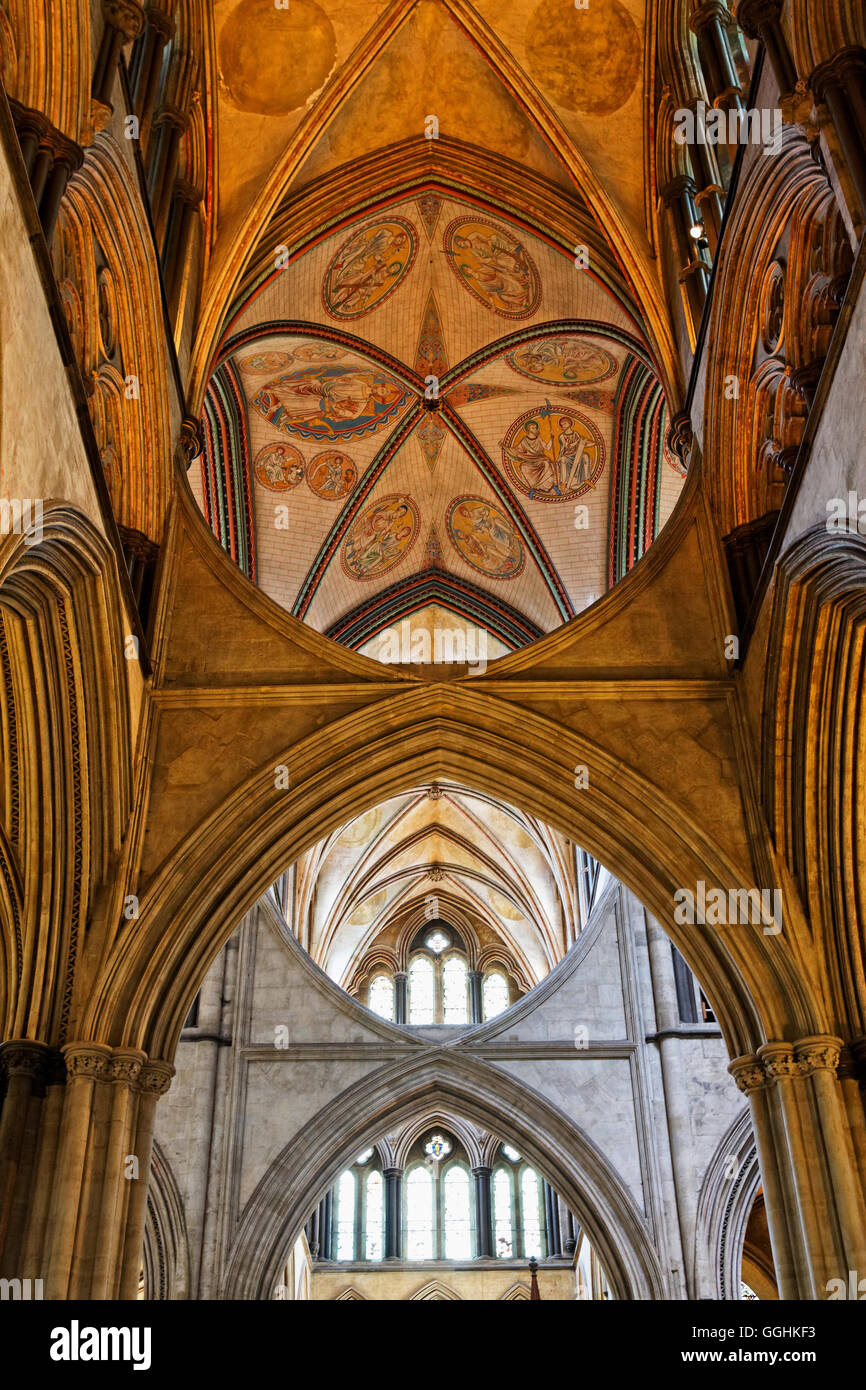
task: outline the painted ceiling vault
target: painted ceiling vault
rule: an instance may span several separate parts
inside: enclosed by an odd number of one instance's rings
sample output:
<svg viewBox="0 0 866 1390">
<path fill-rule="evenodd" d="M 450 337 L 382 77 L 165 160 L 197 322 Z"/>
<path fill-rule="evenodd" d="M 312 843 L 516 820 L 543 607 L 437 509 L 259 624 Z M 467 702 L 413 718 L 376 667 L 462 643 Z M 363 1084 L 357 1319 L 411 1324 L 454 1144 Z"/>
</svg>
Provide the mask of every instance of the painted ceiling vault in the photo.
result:
<svg viewBox="0 0 866 1390">
<path fill-rule="evenodd" d="M 260 0 L 227 0 L 214 6 L 216 54 L 220 75 L 217 158 L 221 230 L 212 249 L 211 280 L 233 286 L 204 395 L 202 463 L 189 476 L 213 532 L 245 572 L 287 610 L 337 640 L 377 657 L 396 629 L 484 629 L 490 657 L 524 646 L 593 603 L 640 558 L 670 514 L 683 482 L 678 459 L 666 448 L 667 405 L 641 292 L 621 253 L 624 227 L 631 260 L 649 255 L 642 201 L 642 5 L 611 0 L 584 13 L 564 4 L 463 7 L 457 3 L 333 4 L 294 0 L 287 11 Z M 547 140 L 537 132 L 543 107 Z"/>
</svg>

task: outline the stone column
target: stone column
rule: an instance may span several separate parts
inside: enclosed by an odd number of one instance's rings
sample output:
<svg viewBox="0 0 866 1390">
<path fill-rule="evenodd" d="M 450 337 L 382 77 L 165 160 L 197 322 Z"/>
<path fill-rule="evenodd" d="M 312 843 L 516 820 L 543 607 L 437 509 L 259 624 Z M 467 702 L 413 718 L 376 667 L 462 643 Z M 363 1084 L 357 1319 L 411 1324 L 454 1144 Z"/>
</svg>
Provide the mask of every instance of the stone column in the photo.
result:
<svg viewBox="0 0 866 1390">
<path fill-rule="evenodd" d="M 0 1077 L 6 1086 L 0 1113 L 0 1262 L 5 1274 L 15 1278 L 17 1272 L 9 1266 L 6 1245 L 23 1152 L 31 1099 L 48 1052 L 46 1045 L 30 1041 L 13 1039 L 0 1046 Z"/>
<path fill-rule="evenodd" d="M 660 196 L 669 213 L 674 228 L 676 257 L 679 264 L 678 277 L 684 297 L 690 335 L 693 346 L 696 339 L 706 299 L 711 269 L 695 239 L 690 236 L 690 229 L 699 221 L 695 199 L 695 183 L 686 175 L 679 175 L 660 190 Z"/>
<path fill-rule="evenodd" d="M 468 971 L 470 1006 L 470 1021 L 473 1025 L 483 1022 L 483 998 L 482 993 L 483 973 L 476 970 Z"/>
<path fill-rule="evenodd" d="M 120 54 L 123 46 L 138 37 L 144 26 L 144 12 L 138 0 L 103 0 L 104 29 L 93 75 L 92 95 L 101 104 L 111 109 L 111 97 Z"/>
<path fill-rule="evenodd" d="M 849 1270 L 866 1268 L 866 1204 L 842 1087 L 836 1074 L 841 1048 L 840 1039 L 818 1034 L 793 1043 L 771 1042 L 760 1048 L 755 1056 L 736 1059 L 729 1068 L 740 1089 L 749 1096 L 780 1296 L 784 1299 L 824 1299 L 829 1279 L 847 1279 Z"/>
<path fill-rule="evenodd" d="M 137 70 L 134 97 L 134 106 L 140 122 L 139 138 L 142 150 L 145 155 L 149 152 L 150 134 L 154 104 L 157 100 L 164 48 L 174 35 L 175 27 L 173 19 L 156 5 L 150 4 L 146 14 L 147 25 L 142 40 L 143 46 Z"/>
<path fill-rule="evenodd" d="M 547 1231 L 548 1256 L 558 1256 L 562 1254 L 562 1239 L 559 1220 L 558 1201 L 556 1194 L 546 1181 L 543 1185 Z"/>
<path fill-rule="evenodd" d="M 189 119 L 185 112 L 170 106 L 164 106 L 155 123 L 154 152 L 149 171 L 149 184 L 153 222 L 157 243 L 161 251 L 164 245 L 170 202 L 178 165 L 180 141 L 189 125 Z"/>
<path fill-rule="evenodd" d="M 826 106 L 835 131 L 840 149 L 859 207 L 860 221 L 866 220 L 866 49 L 858 47 L 846 47 L 830 60 L 819 65 L 811 74 L 810 85 L 817 99 Z"/>
<path fill-rule="evenodd" d="M 401 971 L 395 973 L 394 979 L 395 993 L 395 1022 L 399 1024 L 406 1024 L 408 1020 L 408 977 L 406 972 Z"/>
<path fill-rule="evenodd" d="M 402 1169 L 394 1167 L 382 1170 L 385 1181 L 385 1258 L 399 1260 L 402 1255 L 402 1203 L 401 1199 L 402 1181 Z"/>
<path fill-rule="evenodd" d="M 797 83 L 797 73 L 781 23 L 782 0 L 739 0 L 736 9 L 736 20 L 748 38 L 757 39 L 763 44 L 774 73 L 780 94 L 783 99 L 793 93 Z"/>
<path fill-rule="evenodd" d="M 707 0 L 691 14 L 690 25 L 697 38 L 710 100 L 714 106 L 724 110 L 733 109 L 742 109 L 743 105 L 739 79 L 731 51 L 727 28 L 733 19 L 726 6 L 718 0 Z"/>
<path fill-rule="evenodd" d="M 492 1258 L 494 1254 L 493 1243 L 492 1208 L 491 1180 L 492 1170 L 489 1166 L 482 1165 L 472 1169 L 475 1183 L 476 1231 L 477 1258 Z"/>
<path fill-rule="evenodd" d="M 324 1197 L 320 1206 L 320 1258 L 324 1260 L 331 1260 L 333 1193 L 329 1191 Z"/>
<path fill-rule="evenodd" d="M 142 1066 L 136 1086 L 139 1096 L 135 1151 L 138 1162 L 138 1176 L 131 1188 L 129 1199 L 124 1242 L 119 1272 L 119 1298 L 132 1300 L 136 1298 L 138 1285 L 146 1212 L 147 1189 L 150 1172 L 153 1134 L 156 1106 L 159 1097 L 167 1091 L 174 1069 L 165 1063 L 154 1061 Z"/>
</svg>

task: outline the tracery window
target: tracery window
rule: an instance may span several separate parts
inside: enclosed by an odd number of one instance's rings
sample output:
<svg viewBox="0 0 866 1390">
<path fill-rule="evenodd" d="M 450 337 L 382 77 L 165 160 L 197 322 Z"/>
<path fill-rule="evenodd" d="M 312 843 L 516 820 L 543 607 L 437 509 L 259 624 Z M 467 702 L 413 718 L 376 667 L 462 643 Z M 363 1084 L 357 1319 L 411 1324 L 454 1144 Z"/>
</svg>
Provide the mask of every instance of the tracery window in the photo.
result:
<svg viewBox="0 0 866 1390">
<path fill-rule="evenodd" d="M 520 991 L 507 964 L 494 963 L 482 976 L 470 974 L 469 956 L 457 932 L 446 923 L 437 921 L 417 932 L 411 946 L 406 975 L 398 978 L 378 964 L 372 965 L 361 996 L 372 1012 L 385 1019 L 415 1026 L 476 1024 L 496 1017 L 505 1011 Z M 366 976 L 362 964 L 361 977 Z"/>
<path fill-rule="evenodd" d="M 337 1225 L 336 1258 L 340 1260 L 351 1260 L 355 1258 L 356 1244 L 356 1180 L 352 1170 L 346 1170 L 340 1177 L 337 1188 Z"/>
<path fill-rule="evenodd" d="M 513 1203 L 512 1176 L 504 1167 L 500 1165 L 493 1174 L 494 1251 L 498 1258 L 512 1258 L 514 1254 Z"/>
<path fill-rule="evenodd" d="M 502 971 L 494 969 L 487 973 L 484 978 L 482 987 L 483 1013 L 485 1020 L 491 1019 L 502 1013 L 509 1006 L 509 989 L 507 977 Z"/>
<path fill-rule="evenodd" d="M 408 974 L 408 1020 L 411 1025 L 448 1024 L 465 1024 L 470 1022 L 470 1010 L 468 964 L 466 954 L 458 943 L 454 933 L 437 925 L 434 930 L 427 932 L 415 945 L 415 950 L 410 959 Z"/>
<path fill-rule="evenodd" d="M 368 1172 L 365 1182 L 365 1245 L 364 1258 L 369 1261 L 377 1261 L 383 1259 L 384 1241 L 384 1207 L 382 1174 L 375 1169 Z"/>
<path fill-rule="evenodd" d="M 430 1171 L 424 1164 L 418 1164 L 406 1174 L 406 1235 L 405 1252 L 408 1260 L 432 1259 L 435 1243 L 434 1181 Z"/>
<path fill-rule="evenodd" d="M 408 974 L 408 985 L 409 1023 L 416 1025 L 431 1024 L 435 1022 L 436 1002 L 435 976 L 433 962 L 426 956 L 418 955 L 410 963 Z"/>
<path fill-rule="evenodd" d="M 368 1006 L 372 1012 L 385 1019 L 393 1021 L 395 1016 L 394 997 L 394 982 L 385 972 L 378 972 L 370 982 L 368 993 Z"/>
<path fill-rule="evenodd" d="M 374 1148 L 369 1148 L 357 1156 L 353 1166 L 341 1174 L 333 1191 L 334 1211 L 330 1248 L 322 1253 L 339 1261 L 378 1261 L 384 1259 L 385 1219 L 384 1182 L 379 1159 Z"/>
<path fill-rule="evenodd" d="M 442 999 L 443 1021 L 447 1024 L 467 1023 L 469 1018 L 468 1005 L 468 974 L 466 958 L 453 952 L 443 963 L 442 974 Z"/>
<path fill-rule="evenodd" d="M 445 1259 L 467 1259 L 472 1258 L 471 1198 L 469 1172 L 460 1165 L 452 1164 L 443 1177 L 443 1207 L 444 1249 Z"/>
<path fill-rule="evenodd" d="M 503 1145 L 492 1175 L 492 1189 L 494 1250 L 497 1258 L 544 1258 L 547 1253 L 547 1235 L 545 1215 L 543 1182 L 537 1171 L 510 1145 Z"/>
</svg>

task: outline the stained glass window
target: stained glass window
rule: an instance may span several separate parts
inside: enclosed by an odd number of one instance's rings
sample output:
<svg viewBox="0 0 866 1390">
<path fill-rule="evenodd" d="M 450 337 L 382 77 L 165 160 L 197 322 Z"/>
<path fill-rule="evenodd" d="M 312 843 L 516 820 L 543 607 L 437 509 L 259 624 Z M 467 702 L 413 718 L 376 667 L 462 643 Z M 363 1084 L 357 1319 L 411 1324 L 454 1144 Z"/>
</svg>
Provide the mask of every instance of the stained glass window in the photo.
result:
<svg viewBox="0 0 866 1390">
<path fill-rule="evenodd" d="M 469 1173 L 461 1167 L 452 1165 L 445 1174 L 443 1181 L 444 1194 L 443 1205 L 445 1259 L 470 1259 L 472 1255 L 471 1240 L 471 1199 Z"/>
<path fill-rule="evenodd" d="M 422 1260 L 434 1258 L 434 1188 L 432 1175 L 424 1165 L 418 1165 L 410 1171 L 406 1180 L 406 1208 L 407 1212 L 406 1255 L 407 1260 Z"/>
<path fill-rule="evenodd" d="M 492 971 L 484 977 L 482 988 L 483 1010 L 485 1020 L 494 1018 L 508 1008 L 509 1002 L 509 990 L 506 976 L 501 971 Z"/>
<path fill-rule="evenodd" d="M 364 1150 L 355 1160 L 356 1164 L 363 1164 L 367 1162 L 375 1150 L 371 1147 Z"/>
<path fill-rule="evenodd" d="M 409 1022 L 414 1025 L 435 1023 L 434 964 L 425 956 L 416 956 L 411 962 L 408 974 Z"/>
<path fill-rule="evenodd" d="M 383 1259 L 383 1230 L 384 1216 L 383 1193 L 383 1180 L 380 1172 L 373 1170 L 368 1173 L 366 1178 L 365 1209 L 365 1260 L 376 1261 Z"/>
<path fill-rule="evenodd" d="M 533 1168 L 526 1167 L 521 1176 L 521 1211 L 523 1239 L 523 1253 L 525 1257 L 542 1257 L 541 1192 L 540 1178 Z"/>
<path fill-rule="evenodd" d="M 368 1001 L 369 1008 L 380 1017 L 393 1021 L 394 1017 L 394 988 L 392 980 L 384 973 L 375 975 L 369 986 Z"/>
<path fill-rule="evenodd" d="M 743 1281 L 740 1282 L 740 1297 L 744 1300 L 754 1300 L 758 1301 L 758 1295 L 754 1292 L 750 1286 Z"/>
<path fill-rule="evenodd" d="M 432 1158 L 438 1161 L 444 1157 L 451 1151 L 452 1145 L 445 1137 L 440 1134 L 434 1134 L 429 1141 L 424 1147 L 427 1154 Z"/>
<path fill-rule="evenodd" d="M 502 1153 L 512 1162 L 520 1162 L 520 1155 L 514 1147 L 509 1145 L 502 1145 Z"/>
<path fill-rule="evenodd" d="M 468 1023 L 469 1019 L 468 1004 L 468 982 L 466 961 L 463 957 L 451 954 L 444 964 L 442 973 L 443 985 L 443 1019 L 446 1024 Z"/>
<path fill-rule="evenodd" d="M 503 1167 L 495 1171 L 493 1180 L 494 1240 L 496 1256 L 502 1258 L 511 1258 L 514 1254 L 512 1207 L 512 1188 L 510 1175 Z"/>
<path fill-rule="evenodd" d="M 425 945 L 437 955 L 444 951 L 450 943 L 448 937 L 442 932 L 437 930 L 429 935 L 425 940 Z"/>
<path fill-rule="evenodd" d="M 337 1260 L 353 1260 L 355 1256 L 355 1238 L 356 1216 L 355 1204 L 356 1196 L 356 1184 L 355 1175 L 349 1170 L 345 1170 L 339 1180 L 337 1190 Z"/>
</svg>

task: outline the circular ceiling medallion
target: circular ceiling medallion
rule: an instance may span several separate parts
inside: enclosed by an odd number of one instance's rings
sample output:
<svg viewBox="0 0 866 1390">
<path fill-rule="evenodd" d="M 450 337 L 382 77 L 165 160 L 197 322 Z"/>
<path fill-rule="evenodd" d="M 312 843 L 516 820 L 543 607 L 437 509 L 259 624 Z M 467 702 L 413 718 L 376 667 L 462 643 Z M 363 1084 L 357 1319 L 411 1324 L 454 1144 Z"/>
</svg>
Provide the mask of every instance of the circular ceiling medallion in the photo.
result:
<svg viewBox="0 0 866 1390">
<path fill-rule="evenodd" d="M 269 116 L 281 116 L 298 109 L 322 86 L 333 66 L 336 54 L 336 41 L 333 25 L 322 7 L 313 0 L 292 0 L 290 5 L 277 7 L 272 0 L 240 0 L 222 27 L 218 42 L 218 59 L 222 90 L 232 104 L 241 111 Z"/>
<path fill-rule="evenodd" d="M 604 445 L 599 431 L 591 421 L 569 408 L 546 405 L 543 409 L 526 411 L 512 423 L 501 445 L 504 468 L 512 482 L 532 500 L 544 502 L 563 502 L 580 496 L 596 485 L 604 467 Z"/>
<path fill-rule="evenodd" d="M 473 568 L 492 578 L 501 579 L 513 579 L 523 570 L 525 559 L 523 545 L 512 523 L 500 509 L 479 497 L 460 497 L 452 500 L 447 513 L 448 534 L 456 550 Z"/>
<path fill-rule="evenodd" d="M 614 374 L 618 364 L 607 351 L 572 336 L 560 336 L 529 341 L 505 354 L 505 361 L 518 373 L 533 380 L 553 384 L 582 385 L 599 382 Z"/>
<path fill-rule="evenodd" d="M 267 445 L 259 451 L 254 460 L 254 470 L 256 478 L 266 487 L 278 492 L 292 489 L 300 483 L 304 476 L 304 459 L 298 450 L 290 444 L 277 443 Z"/>
<path fill-rule="evenodd" d="M 528 317 L 536 311 L 541 299 L 541 284 L 538 271 L 525 246 L 509 232 L 496 224 L 478 219 L 457 219 L 449 224 L 444 234 L 444 249 L 452 269 L 465 289 L 490 310 L 502 317 L 516 319 Z"/>
<path fill-rule="evenodd" d="M 359 364 L 330 366 L 313 365 L 281 375 L 257 392 L 251 403 L 276 429 L 308 439 L 340 442 L 374 433 L 396 416 L 407 400 L 408 392 L 402 384 L 383 370 Z"/>
<path fill-rule="evenodd" d="M 357 319 L 379 305 L 396 289 L 414 261 L 418 242 L 416 229 L 402 217 L 369 224 L 353 234 L 340 248 L 330 263 L 323 279 L 322 294 L 324 306 L 332 318 Z"/>
<path fill-rule="evenodd" d="M 288 368 L 292 364 L 293 358 L 293 353 L 274 351 L 263 351 L 242 359 L 240 363 L 241 368 L 245 373 L 252 374 L 277 371 Z"/>
<path fill-rule="evenodd" d="M 577 13 L 571 4 L 554 7 L 542 0 L 529 18 L 525 37 L 527 68 L 542 91 L 567 110 L 595 117 L 605 117 L 620 109 L 632 95 L 642 70 L 641 36 L 635 21 L 620 0 L 595 1 Z"/>
<path fill-rule="evenodd" d="M 350 577 L 362 581 L 374 579 L 389 570 L 408 554 L 417 536 L 419 528 L 419 513 L 414 501 L 406 495 L 390 495 L 380 499 L 365 510 L 350 530 L 341 553 L 343 568 Z"/>
<path fill-rule="evenodd" d="M 760 316 L 762 345 L 768 353 L 776 353 L 782 345 L 784 325 L 785 293 L 785 267 L 780 261 L 776 260 L 769 265 L 762 284 Z"/>
<path fill-rule="evenodd" d="M 357 479 L 357 470 L 352 460 L 345 455 L 334 451 L 327 451 L 314 456 L 307 466 L 306 477 L 309 486 L 314 493 L 325 500 L 335 500 L 346 496 L 354 486 Z"/>
</svg>

